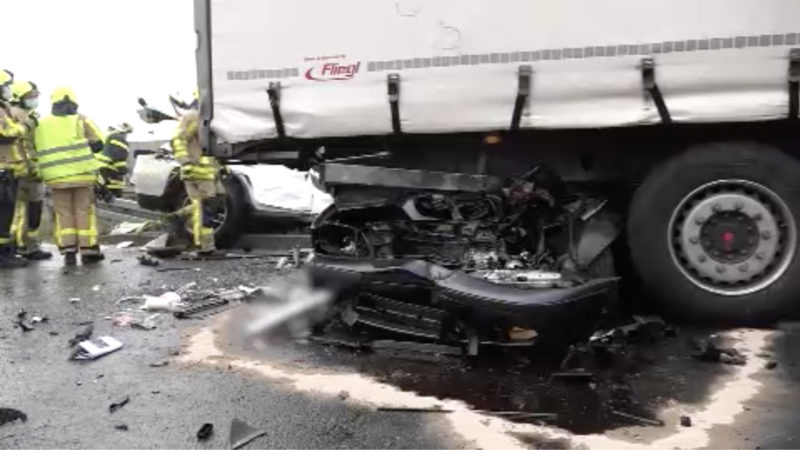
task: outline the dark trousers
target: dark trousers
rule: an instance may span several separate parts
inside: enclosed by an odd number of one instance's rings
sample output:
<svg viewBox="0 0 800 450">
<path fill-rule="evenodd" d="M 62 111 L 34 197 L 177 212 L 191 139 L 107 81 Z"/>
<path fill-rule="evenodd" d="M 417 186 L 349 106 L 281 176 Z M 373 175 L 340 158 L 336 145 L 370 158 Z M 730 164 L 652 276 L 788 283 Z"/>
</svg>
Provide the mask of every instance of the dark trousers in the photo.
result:
<svg viewBox="0 0 800 450">
<path fill-rule="evenodd" d="M 0 249 L 6 250 L 13 247 L 13 242 L 11 234 L 11 227 L 13 222 L 16 203 L 18 181 L 14 174 L 11 170 L 0 169 Z"/>
</svg>

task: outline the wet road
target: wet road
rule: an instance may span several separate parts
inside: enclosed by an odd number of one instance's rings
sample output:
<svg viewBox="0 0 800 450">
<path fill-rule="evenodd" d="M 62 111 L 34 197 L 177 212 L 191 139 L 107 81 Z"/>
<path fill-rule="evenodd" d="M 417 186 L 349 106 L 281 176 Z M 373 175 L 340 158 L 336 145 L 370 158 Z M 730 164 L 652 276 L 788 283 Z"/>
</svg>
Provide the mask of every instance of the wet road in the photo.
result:
<svg viewBox="0 0 800 450">
<path fill-rule="evenodd" d="M 591 367 L 599 375 L 590 382 L 565 382 L 549 376 L 559 369 L 530 355 L 493 354 L 474 361 L 406 353 L 364 352 L 301 341 L 272 342 L 265 348 L 242 338 L 240 329 L 248 310 L 241 308 L 200 320 L 179 321 L 164 313 L 156 319 L 157 329 L 149 331 L 115 327 L 108 318 L 132 304 L 115 305 L 120 297 L 159 293 L 195 281 L 209 290 L 246 284 L 266 285 L 282 276 L 263 260 L 200 262 L 171 261 L 165 265 L 199 270 L 160 272 L 136 263 L 137 250 L 109 250 L 107 261 L 97 267 L 63 270 L 57 260 L 27 270 L 3 273 L 0 279 L 0 408 L 16 408 L 28 414 L 28 422 L 0 425 L 0 447 L 130 448 L 225 447 L 231 419 L 239 418 L 268 432 L 249 447 L 304 448 L 445 448 L 629 447 L 690 448 L 694 447 L 771 448 L 798 447 L 800 418 L 794 412 L 800 398 L 800 370 L 797 366 L 800 331 L 789 324 L 776 331 L 736 330 L 727 333 L 730 342 L 749 356 L 745 367 L 704 363 L 691 359 L 686 340 L 710 334 L 711 330 L 681 329 L 677 336 L 632 347 L 610 364 Z M 68 361 L 68 341 L 86 320 L 95 323 L 95 335 L 112 335 L 124 343 L 124 349 L 92 362 Z M 482 413 L 477 410 L 527 411 L 555 414 L 556 419 L 511 421 Z M 50 318 L 26 334 L 11 324 L 19 309 Z M 612 413 L 612 409 L 663 421 L 665 426 L 642 426 Z M 380 412 L 379 407 L 444 407 L 449 413 Z M 215 434 L 208 443 L 199 443 L 193 435 L 205 421 L 215 424 Z M 132 401 L 112 414 L 107 406 L 127 395 Z M 692 428 L 678 425 L 680 415 L 693 417 Z M 768 360 L 779 363 L 772 371 L 764 367 Z M 128 424 L 128 432 L 114 429 L 117 424 Z M 170 363 L 162 367 L 149 366 L 165 360 Z"/>
</svg>

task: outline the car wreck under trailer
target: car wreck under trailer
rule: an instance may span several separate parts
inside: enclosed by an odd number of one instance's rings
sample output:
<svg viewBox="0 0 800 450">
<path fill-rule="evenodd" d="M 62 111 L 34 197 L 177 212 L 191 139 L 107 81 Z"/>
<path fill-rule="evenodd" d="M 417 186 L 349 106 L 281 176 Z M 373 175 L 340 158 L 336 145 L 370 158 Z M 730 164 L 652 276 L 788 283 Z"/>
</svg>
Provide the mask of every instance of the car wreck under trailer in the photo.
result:
<svg viewBox="0 0 800 450">
<path fill-rule="evenodd" d="M 530 345 L 539 342 L 567 343 L 586 334 L 621 281 L 620 272 L 631 266 L 623 281 L 639 280 L 646 294 L 633 299 L 683 319 L 759 324 L 784 318 L 795 312 L 800 273 L 797 253 L 800 210 L 798 115 L 800 72 L 800 3 L 790 0 L 662 0 L 460 1 L 319 1 L 195 0 L 203 139 L 208 152 L 224 160 L 251 163 L 276 161 L 313 168 L 335 203 L 312 224 L 316 282 L 338 288 L 345 322 L 361 323 L 433 340 L 466 343 L 473 353 L 479 344 Z"/>
</svg>

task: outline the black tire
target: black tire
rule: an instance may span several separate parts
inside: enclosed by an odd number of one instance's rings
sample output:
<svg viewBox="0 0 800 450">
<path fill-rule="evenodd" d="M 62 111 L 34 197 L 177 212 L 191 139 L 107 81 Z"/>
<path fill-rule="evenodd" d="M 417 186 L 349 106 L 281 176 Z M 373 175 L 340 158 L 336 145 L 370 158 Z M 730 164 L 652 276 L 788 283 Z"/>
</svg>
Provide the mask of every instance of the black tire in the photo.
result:
<svg viewBox="0 0 800 450">
<path fill-rule="evenodd" d="M 231 177 L 225 183 L 225 194 L 220 196 L 219 201 L 224 201 L 226 206 L 226 218 L 222 225 L 215 230 L 215 243 L 218 248 L 227 248 L 236 244 L 241 237 L 244 220 L 247 211 L 245 203 L 246 195 L 239 181 Z"/>
<path fill-rule="evenodd" d="M 235 245 L 241 237 L 243 226 L 247 212 L 245 192 L 239 181 L 233 178 L 229 178 L 225 183 L 225 194 L 219 194 L 215 202 L 224 203 L 226 210 L 225 220 L 221 226 L 215 228 L 214 236 L 215 240 L 215 245 L 219 248 L 229 248 Z M 184 185 L 180 182 L 180 192 L 175 196 L 174 207 L 170 210 L 175 211 L 183 207 L 188 204 L 188 197 Z M 191 236 L 191 230 L 187 222 L 187 231 Z"/>
<path fill-rule="evenodd" d="M 719 180 L 744 180 L 757 183 L 769 189 L 783 201 L 794 219 L 794 235 L 797 236 L 797 222 L 800 214 L 800 162 L 777 150 L 763 144 L 735 142 L 699 145 L 664 162 L 652 172 L 634 195 L 629 214 L 627 233 L 632 260 L 651 301 L 663 312 L 689 321 L 708 321 L 747 325 L 759 325 L 786 317 L 794 313 L 800 300 L 800 265 L 797 254 L 797 245 L 787 245 L 785 252 L 788 265 L 780 277 L 756 292 L 733 295 L 719 294 L 698 286 L 685 274 L 672 256 L 668 235 L 672 216 L 684 198 L 700 187 Z"/>
</svg>

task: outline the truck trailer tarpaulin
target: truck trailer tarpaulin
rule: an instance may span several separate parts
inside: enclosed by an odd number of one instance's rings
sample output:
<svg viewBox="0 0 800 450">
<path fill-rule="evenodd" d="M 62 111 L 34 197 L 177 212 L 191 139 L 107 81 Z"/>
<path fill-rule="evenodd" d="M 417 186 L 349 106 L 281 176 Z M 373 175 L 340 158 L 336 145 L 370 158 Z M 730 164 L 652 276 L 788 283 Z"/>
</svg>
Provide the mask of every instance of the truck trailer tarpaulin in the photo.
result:
<svg viewBox="0 0 800 450">
<path fill-rule="evenodd" d="M 400 81 L 399 115 L 404 133 L 446 133 L 508 128 L 518 92 L 520 66 L 531 66 L 530 92 L 518 123 L 523 128 L 569 128 L 610 127 L 657 123 L 662 120 L 655 101 L 643 92 L 642 58 L 653 58 L 655 78 L 674 122 L 716 122 L 761 120 L 785 117 L 788 110 L 786 75 L 790 48 L 800 46 L 800 2 L 793 0 L 499 0 L 342 0 L 334 2 L 319 0 L 197 0 L 201 84 L 204 91 L 214 93 L 205 107 L 213 114 L 211 128 L 221 142 L 235 143 L 277 137 L 276 124 L 266 91 L 270 83 L 280 82 L 280 108 L 286 136 L 299 138 L 391 134 L 392 119 L 387 97 L 387 74 L 398 74 Z"/>
</svg>

